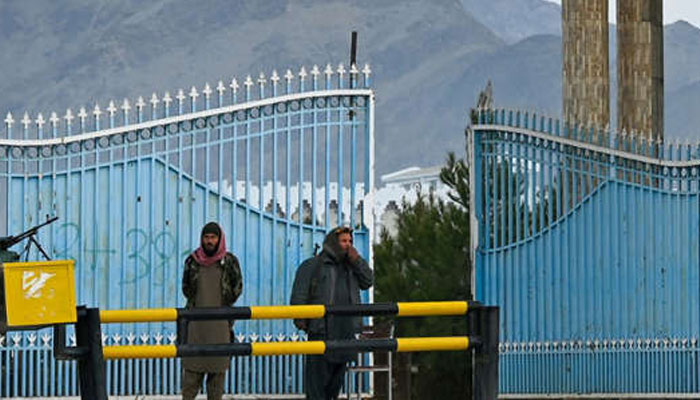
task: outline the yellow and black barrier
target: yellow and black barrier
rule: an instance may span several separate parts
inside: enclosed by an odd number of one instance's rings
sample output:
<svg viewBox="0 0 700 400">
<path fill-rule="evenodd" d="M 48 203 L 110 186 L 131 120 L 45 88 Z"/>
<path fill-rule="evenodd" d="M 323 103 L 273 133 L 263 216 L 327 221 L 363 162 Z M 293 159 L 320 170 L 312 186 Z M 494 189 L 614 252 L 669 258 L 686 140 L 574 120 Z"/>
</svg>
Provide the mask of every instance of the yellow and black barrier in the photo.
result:
<svg viewBox="0 0 700 400">
<path fill-rule="evenodd" d="M 204 320 L 227 319 L 231 320 L 264 319 L 319 319 L 330 315 L 345 316 L 376 316 L 380 315 L 402 317 L 465 315 L 471 310 L 481 307 L 480 303 L 468 301 L 440 301 L 436 302 L 407 302 L 326 306 L 322 305 L 264 306 L 210 308 L 189 309 L 179 308 L 116 310 L 100 310 L 100 319 L 102 323 L 168 322 L 183 320 Z"/>
<path fill-rule="evenodd" d="M 54 353 L 57 358 L 78 359 L 82 398 L 106 400 L 104 359 L 167 358 L 202 356 L 261 356 L 284 355 L 319 355 L 337 352 L 384 352 L 463 351 L 474 349 L 474 399 L 494 399 L 497 393 L 498 383 L 498 307 L 484 307 L 479 302 L 457 301 L 441 301 L 437 302 L 406 302 L 334 306 L 314 305 L 203 308 L 190 309 L 176 308 L 133 310 L 100 310 L 93 308 L 78 307 L 76 329 L 77 347 L 65 347 L 65 329 L 61 326 L 55 328 Z M 465 316 L 470 336 L 348 340 L 233 343 L 213 344 L 186 344 L 187 324 L 192 321 L 211 320 L 280 319 L 318 319 L 330 316 L 376 316 L 380 315 L 402 317 L 440 316 Z M 149 322 L 177 322 L 178 343 L 170 345 L 101 346 L 101 323 L 145 323 Z"/>
<path fill-rule="evenodd" d="M 103 351 L 104 359 L 168 358 L 202 356 L 259 356 L 282 355 L 321 355 L 338 351 L 349 352 L 411 352 L 434 351 L 464 351 L 469 349 L 479 342 L 479 338 L 463 336 L 464 337 L 441 337 L 382 339 L 315 341 L 295 342 L 263 342 L 202 345 L 146 345 L 124 346 L 104 346 Z"/>
</svg>

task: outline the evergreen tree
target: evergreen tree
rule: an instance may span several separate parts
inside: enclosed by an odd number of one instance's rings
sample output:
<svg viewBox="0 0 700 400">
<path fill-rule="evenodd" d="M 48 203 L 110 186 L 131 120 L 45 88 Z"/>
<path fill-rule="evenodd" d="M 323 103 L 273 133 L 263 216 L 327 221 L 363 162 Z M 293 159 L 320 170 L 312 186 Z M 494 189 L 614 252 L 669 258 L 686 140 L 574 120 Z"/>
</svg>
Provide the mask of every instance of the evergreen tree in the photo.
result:
<svg viewBox="0 0 700 400">
<path fill-rule="evenodd" d="M 392 237 L 385 231 L 381 233 L 381 242 L 375 246 L 376 301 L 408 301 L 468 300 L 472 298 L 471 287 L 470 235 L 468 206 L 468 170 L 463 160 L 458 160 L 451 154 L 441 174 L 441 179 L 453 189 L 453 202 L 445 202 L 430 195 L 420 195 L 414 204 L 403 203 L 398 216 L 396 235 Z M 470 390 L 468 354 L 463 352 L 427 352 L 413 354 L 411 364 L 418 369 L 412 377 L 412 394 L 414 398 L 464 399 Z M 466 317 L 429 317 L 396 320 L 396 337 L 462 336 L 467 334 Z"/>
</svg>

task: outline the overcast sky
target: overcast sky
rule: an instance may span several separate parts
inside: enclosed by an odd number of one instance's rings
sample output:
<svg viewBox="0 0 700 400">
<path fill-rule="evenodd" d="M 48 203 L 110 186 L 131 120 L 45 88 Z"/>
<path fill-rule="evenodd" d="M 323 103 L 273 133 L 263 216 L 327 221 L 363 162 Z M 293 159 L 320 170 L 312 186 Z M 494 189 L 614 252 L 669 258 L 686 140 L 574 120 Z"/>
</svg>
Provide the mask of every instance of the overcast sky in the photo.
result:
<svg viewBox="0 0 700 400">
<path fill-rule="evenodd" d="M 675 22 L 681 19 L 689 22 L 698 27 L 700 27 L 700 0 L 663 0 L 664 6 L 663 12 L 664 14 L 664 23 L 667 24 Z M 616 6 L 617 0 L 608 0 L 610 10 L 609 13 L 610 22 L 615 22 L 616 14 Z M 561 4 L 561 0 L 548 0 L 556 3 Z"/>
</svg>

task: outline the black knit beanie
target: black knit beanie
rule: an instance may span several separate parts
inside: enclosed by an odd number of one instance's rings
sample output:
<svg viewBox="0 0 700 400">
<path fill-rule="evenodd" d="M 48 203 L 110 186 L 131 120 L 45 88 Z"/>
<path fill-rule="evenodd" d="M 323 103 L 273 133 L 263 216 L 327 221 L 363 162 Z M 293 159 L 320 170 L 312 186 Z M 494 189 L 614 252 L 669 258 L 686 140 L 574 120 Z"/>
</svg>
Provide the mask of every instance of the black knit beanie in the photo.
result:
<svg viewBox="0 0 700 400">
<path fill-rule="evenodd" d="M 221 235 L 221 229 L 219 225 L 215 222 L 209 222 L 204 226 L 202 230 L 201 237 L 202 237 L 206 234 L 214 234 L 218 236 L 220 239 Z"/>
</svg>

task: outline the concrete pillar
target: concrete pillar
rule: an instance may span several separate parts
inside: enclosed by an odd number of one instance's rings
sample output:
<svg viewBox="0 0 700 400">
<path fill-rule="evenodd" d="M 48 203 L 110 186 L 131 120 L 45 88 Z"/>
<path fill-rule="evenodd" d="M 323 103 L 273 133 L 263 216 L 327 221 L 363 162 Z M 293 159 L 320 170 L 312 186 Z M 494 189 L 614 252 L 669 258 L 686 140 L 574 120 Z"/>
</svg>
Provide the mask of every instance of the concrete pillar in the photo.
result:
<svg viewBox="0 0 700 400">
<path fill-rule="evenodd" d="M 618 82 L 618 130 L 633 131 L 650 138 L 659 139 L 663 138 L 664 121 L 663 110 L 664 103 L 663 92 L 663 25 L 662 0 L 617 0 Z"/>
<path fill-rule="evenodd" d="M 609 73 L 608 18 L 608 0 L 562 0 L 563 63 L 563 109 L 565 121 L 570 123 L 585 124 L 592 123 L 602 128 L 609 125 L 610 93 Z"/>
</svg>

